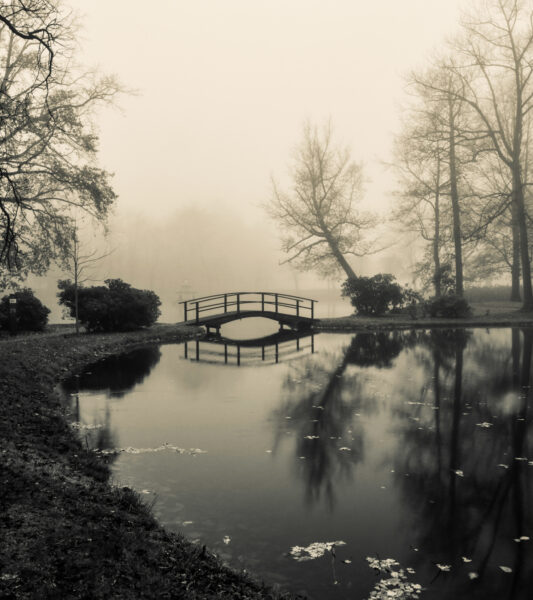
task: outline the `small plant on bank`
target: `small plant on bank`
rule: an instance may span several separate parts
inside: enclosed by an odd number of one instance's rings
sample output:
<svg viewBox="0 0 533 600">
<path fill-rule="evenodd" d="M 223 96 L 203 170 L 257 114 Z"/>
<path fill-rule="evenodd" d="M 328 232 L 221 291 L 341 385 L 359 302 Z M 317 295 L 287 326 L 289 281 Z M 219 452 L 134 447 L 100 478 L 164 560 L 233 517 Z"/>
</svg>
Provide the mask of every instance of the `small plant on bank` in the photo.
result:
<svg viewBox="0 0 533 600">
<path fill-rule="evenodd" d="M 438 297 L 433 297 L 426 301 L 425 305 L 426 311 L 431 317 L 452 318 L 465 318 L 471 316 L 472 312 L 468 302 L 462 297 L 452 293 L 451 293 Z"/>
<path fill-rule="evenodd" d="M 4 296 L 0 302 L 0 329 L 10 329 L 11 325 L 10 318 L 10 309 L 14 305 L 14 326 L 17 331 L 41 331 L 45 329 L 50 311 L 34 294 L 30 288 L 24 288 L 14 293 Z M 10 299 L 16 299 L 16 304 L 10 304 Z"/>
<path fill-rule="evenodd" d="M 358 313 L 365 315 L 376 316 L 382 315 L 389 311 L 397 311 L 416 306 L 420 301 L 420 295 L 409 288 L 400 285 L 392 274 L 378 274 L 371 277 L 357 276 L 346 280 L 342 286 L 342 296 L 347 297 Z"/>
<path fill-rule="evenodd" d="M 155 323 L 160 314 L 159 307 L 161 303 L 158 296 L 152 291 L 137 289 L 119 279 L 107 279 L 104 286 L 78 287 L 77 291 L 78 301 L 78 318 L 88 332 L 130 331 L 150 326 Z M 57 283 L 60 290 L 58 294 L 59 303 L 67 307 L 71 316 L 75 317 L 76 293 L 75 286 L 71 280 L 61 280 Z"/>
</svg>

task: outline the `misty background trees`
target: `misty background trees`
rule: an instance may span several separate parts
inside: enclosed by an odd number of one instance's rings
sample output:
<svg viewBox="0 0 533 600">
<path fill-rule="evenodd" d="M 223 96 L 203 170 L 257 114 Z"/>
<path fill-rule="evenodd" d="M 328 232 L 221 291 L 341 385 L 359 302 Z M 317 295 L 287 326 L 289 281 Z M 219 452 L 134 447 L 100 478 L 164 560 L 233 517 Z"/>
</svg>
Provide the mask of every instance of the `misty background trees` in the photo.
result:
<svg viewBox="0 0 533 600">
<path fill-rule="evenodd" d="M 523 299 L 523 309 L 533 309 L 531 282 L 531 108 L 533 104 L 531 0 L 480 0 L 470 4 L 453 37 L 407 77 L 408 99 L 401 108 L 401 124 L 395 136 L 391 171 L 397 181 L 386 211 L 379 215 L 365 199 L 365 167 L 351 156 L 369 156 L 365 142 L 344 146 L 345 132 L 331 121 L 307 119 L 292 157 L 287 178 L 273 180 L 270 200 L 264 202 L 281 238 L 282 270 L 276 263 L 275 232 L 229 213 L 181 197 L 181 190 L 169 190 L 180 204 L 173 217 L 157 223 L 156 198 L 146 197 L 146 207 L 155 210 L 137 220 L 126 212 L 113 224 L 117 256 L 103 261 L 94 278 L 123 278 L 141 287 L 165 287 L 160 296 L 173 302 L 185 284 L 193 291 L 212 293 L 232 288 L 299 287 L 301 271 L 334 281 L 337 290 L 341 279 L 394 272 L 426 294 L 463 296 L 469 285 L 511 282 L 511 300 Z M 76 63 L 78 34 L 67 0 L 10 0 L 0 8 L 0 236 L 0 277 L 5 290 L 33 273 L 65 278 L 64 266 L 76 251 L 75 221 L 82 213 L 104 223 L 116 199 L 109 172 L 98 166 L 98 139 L 94 125 L 96 107 L 112 103 L 122 90 L 116 79 L 81 69 Z M 181 141 L 177 138 L 165 146 L 167 152 Z M 140 154 L 160 150 L 139 147 Z M 352 109 L 358 113 L 357 97 Z"/>
<path fill-rule="evenodd" d="M 530 208 L 531 200 L 528 177 L 530 173 L 531 139 L 529 134 L 533 93 L 533 47 L 532 3 L 519 0 L 491 0 L 476 3 L 469 13 L 463 16 L 457 36 L 426 71 L 413 73 L 409 79 L 414 100 L 401 133 L 396 139 L 396 167 L 400 174 L 400 203 L 396 214 L 406 226 L 416 231 L 431 249 L 417 267 L 433 283 L 436 295 L 440 293 L 440 277 L 443 263 L 452 266 L 455 278 L 455 290 L 461 296 L 464 291 L 464 274 L 471 283 L 506 273 L 512 282 L 511 300 L 520 300 L 520 284 L 523 290 L 523 309 L 533 309 L 531 282 Z"/>
</svg>

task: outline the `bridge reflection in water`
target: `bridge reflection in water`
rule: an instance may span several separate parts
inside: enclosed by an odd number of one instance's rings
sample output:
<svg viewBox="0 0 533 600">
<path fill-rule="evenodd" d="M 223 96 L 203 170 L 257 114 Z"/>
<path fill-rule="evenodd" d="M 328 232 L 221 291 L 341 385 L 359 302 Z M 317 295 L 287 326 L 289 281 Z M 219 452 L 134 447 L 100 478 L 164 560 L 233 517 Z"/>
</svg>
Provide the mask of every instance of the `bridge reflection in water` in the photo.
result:
<svg viewBox="0 0 533 600">
<path fill-rule="evenodd" d="M 222 364 L 242 365 L 275 364 L 281 361 L 287 361 L 303 354 L 313 354 L 315 350 L 314 334 L 309 331 L 301 331 L 281 330 L 275 334 L 260 338 L 241 340 L 230 339 L 216 334 L 208 334 L 192 342 L 184 342 L 184 358 L 194 361 Z"/>
</svg>

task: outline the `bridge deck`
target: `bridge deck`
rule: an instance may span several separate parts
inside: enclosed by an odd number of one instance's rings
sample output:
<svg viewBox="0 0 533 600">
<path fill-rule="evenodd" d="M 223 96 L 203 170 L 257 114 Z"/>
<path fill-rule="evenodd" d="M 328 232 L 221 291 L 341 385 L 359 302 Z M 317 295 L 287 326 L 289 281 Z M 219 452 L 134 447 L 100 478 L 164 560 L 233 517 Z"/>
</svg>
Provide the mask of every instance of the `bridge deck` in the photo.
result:
<svg viewBox="0 0 533 600">
<path fill-rule="evenodd" d="M 309 327 L 316 321 L 312 318 L 299 315 L 293 315 L 271 311 L 251 310 L 242 310 L 240 311 L 231 311 L 224 313 L 212 315 L 205 315 L 185 322 L 186 325 L 197 325 L 217 328 L 224 324 L 237 320 L 253 317 L 259 317 L 268 318 L 276 321 L 281 324 L 300 329 L 305 327 Z"/>
<path fill-rule="evenodd" d="M 233 321 L 251 317 L 262 317 L 271 319 L 297 330 L 308 329 L 314 322 L 314 308 L 315 300 L 291 295 L 269 292 L 232 292 L 183 301 L 184 313 L 184 323 L 190 325 L 197 325 L 219 329 L 221 325 Z M 194 314 L 194 318 L 190 318 Z"/>
</svg>

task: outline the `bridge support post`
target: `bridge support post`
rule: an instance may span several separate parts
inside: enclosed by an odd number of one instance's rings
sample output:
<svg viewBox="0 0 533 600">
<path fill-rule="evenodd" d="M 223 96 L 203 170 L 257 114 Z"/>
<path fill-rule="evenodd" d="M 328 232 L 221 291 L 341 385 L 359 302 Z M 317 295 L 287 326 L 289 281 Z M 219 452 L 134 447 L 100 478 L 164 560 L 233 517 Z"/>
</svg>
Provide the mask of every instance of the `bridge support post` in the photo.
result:
<svg viewBox="0 0 533 600">
<path fill-rule="evenodd" d="M 187 359 L 188 357 L 188 342 L 185 342 L 184 345 L 184 358 Z"/>
<path fill-rule="evenodd" d="M 198 325 L 199 319 L 199 304 L 197 301 L 195 304 L 195 312 L 196 322 Z"/>
<path fill-rule="evenodd" d="M 278 295 L 279 294 L 275 293 L 275 312 L 278 313 Z"/>
<path fill-rule="evenodd" d="M 279 357 L 279 346 L 277 342 L 275 345 L 275 362 L 278 363 Z"/>
<path fill-rule="evenodd" d="M 200 353 L 200 344 L 198 340 L 196 342 L 196 361 L 199 361 Z"/>
<path fill-rule="evenodd" d="M 237 365 L 240 366 L 241 362 L 240 349 L 240 345 L 237 345 Z"/>
<path fill-rule="evenodd" d="M 227 344 L 224 344 L 224 361 L 226 365 L 228 361 L 228 348 Z"/>
<path fill-rule="evenodd" d="M 299 316 L 300 301 L 298 298 L 296 301 L 296 316 Z"/>
<path fill-rule="evenodd" d="M 184 304 L 184 320 L 186 323 L 187 319 L 187 301 L 185 301 Z"/>
<path fill-rule="evenodd" d="M 265 347 L 263 344 L 262 349 L 262 361 L 266 360 L 265 359 Z"/>
</svg>

